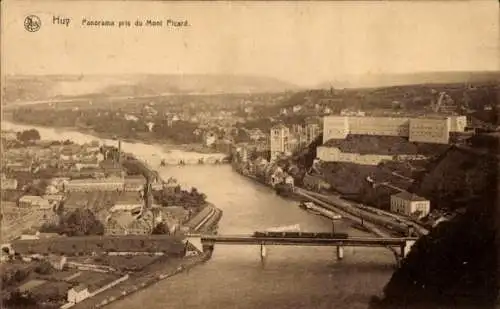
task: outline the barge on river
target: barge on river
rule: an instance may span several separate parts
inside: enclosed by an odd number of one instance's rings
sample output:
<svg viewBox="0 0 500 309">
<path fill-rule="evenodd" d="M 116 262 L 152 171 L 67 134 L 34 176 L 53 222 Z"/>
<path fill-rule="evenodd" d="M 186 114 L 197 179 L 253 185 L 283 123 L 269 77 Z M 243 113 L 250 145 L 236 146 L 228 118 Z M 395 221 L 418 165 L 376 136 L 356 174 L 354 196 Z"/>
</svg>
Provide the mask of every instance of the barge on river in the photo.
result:
<svg viewBox="0 0 500 309">
<path fill-rule="evenodd" d="M 315 214 L 324 216 L 333 220 L 337 220 L 342 219 L 342 216 L 330 210 L 324 208 L 315 204 L 315 203 L 307 201 L 306 201 L 299 203 L 299 207 L 305 210 Z"/>
</svg>

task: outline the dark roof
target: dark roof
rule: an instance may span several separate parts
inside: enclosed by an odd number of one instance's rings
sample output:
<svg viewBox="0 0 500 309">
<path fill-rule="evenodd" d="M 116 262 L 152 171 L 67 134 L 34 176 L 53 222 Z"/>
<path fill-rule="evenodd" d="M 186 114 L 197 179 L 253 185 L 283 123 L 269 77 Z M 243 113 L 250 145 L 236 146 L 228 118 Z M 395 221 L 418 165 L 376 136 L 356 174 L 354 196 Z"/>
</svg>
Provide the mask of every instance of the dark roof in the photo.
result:
<svg viewBox="0 0 500 309">
<path fill-rule="evenodd" d="M 382 136 L 360 135 L 348 134 L 345 139 L 331 139 L 324 143 L 324 146 L 335 147 L 339 148 L 342 152 L 351 153 L 369 154 L 390 155 L 404 155 L 436 153 L 442 152 L 450 146 L 448 145 L 422 143 L 415 143 L 409 142 L 407 138 L 396 136 Z"/>
<path fill-rule="evenodd" d="M 118 197 L 115 202 L 115 204 L 120 204 L 139 203 L 143 203 L 143 200 L 140 195 L 139 192 L 122 192 Z"/>
<path fill-rule="evenodd" d="M 154 252 L 159 251 L 167 252 L 173 255 L 181 254 L 184 246 L 182 236 L 156 235 L 127 235 L 125 236 L 93 236 L 71 237 L 63 237 L 47 238 L 32 240 L 15 240 L 11 242 L 15 251 L 21 254 L 32 254 L 36 253 L 43 254 L 62 254 L 70 256 L 83 253 L 87 254 L 111 251 L 139 251 L 143 252 L 150 251 Z"/>
<path fill-rule="evenodd" d="M 83 284 L 76 285 L 78 286 L 73 287 L 73 290 L 77 291 L 75 292 L 80 292 L 86 289 L 88 289 L 87 285 L 86 285 L 82 283 Z"/>
<path fill-rule="evenodd" d="M 428 200 L 424 198 L 413 193 L 407 192 L 408 191 L 404 191 L 393 195 L 395 196 L 406 200 L 415 201 L 426 201 Z"/>
</svg>

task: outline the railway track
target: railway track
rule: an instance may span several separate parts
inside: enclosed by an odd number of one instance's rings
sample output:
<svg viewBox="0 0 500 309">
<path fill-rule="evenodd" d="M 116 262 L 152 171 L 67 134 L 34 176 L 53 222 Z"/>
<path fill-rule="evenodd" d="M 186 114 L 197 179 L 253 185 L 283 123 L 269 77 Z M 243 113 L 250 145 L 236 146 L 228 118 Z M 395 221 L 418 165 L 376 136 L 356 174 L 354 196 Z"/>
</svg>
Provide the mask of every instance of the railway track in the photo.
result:
<svg viewBox="0 0 500 309">
<path fill-rule="evenodd" d="M 331 204 L 349 214 L 358 217 L 375 224 L 400 233 L 406 234 L 411 227 L 419 236 L 425 235 L 429 232 L 426 228 L 411 220 L 395 214 L 364 205 L 351 203 L 336 196 L 328 196 L 302 189 L 297 189 L 298 191 L 318 199 L 328 204 Z"/>
</svg>

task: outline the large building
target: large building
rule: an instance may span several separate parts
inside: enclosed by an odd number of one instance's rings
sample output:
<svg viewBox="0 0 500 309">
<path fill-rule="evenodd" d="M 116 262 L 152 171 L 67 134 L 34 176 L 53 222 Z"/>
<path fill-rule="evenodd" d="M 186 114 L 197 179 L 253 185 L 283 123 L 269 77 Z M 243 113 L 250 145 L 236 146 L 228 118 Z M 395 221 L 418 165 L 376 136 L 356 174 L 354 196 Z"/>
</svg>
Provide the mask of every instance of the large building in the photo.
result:
<svg viewBox="0 0 500 309">
<path fill-rule="evenodd" d="M 290 132 L 289 128 L 281 124 L 271 128 L 270 143 L 271 161 L 275 161 L 281 154 L 289 154 L 290 152 L 289 144 L 290 136 Z"/>
<path fill-rule="evenodd" d="M 309 144 L 311 143 L 320 135 L 321 131 L 320 125 L 317 123 L 307 123 L 305 127 L 306 143 Z"/>
<path fill-rule="evenodd" d="M 123 177 L 107 177 L 109 178 L 98 179 L 94 179 L 90 178 L 86 179 L 75 179 L 71 180 L 64 184 L 64 190 L 68 192 L 79 191 L 83 192 L 96 191 L 123 191 L 124 189 L 125 182 Z"/>
<path fill-rule="evenodd" d="M 409 125 L 409 141 L 412 142 L 428 143 L 447 144 L 449 143 L 450 135 L 450 118 L 440 119 L 434 119 L 418 118 L 410 120 Z"/>
<path fill-rule="evenodd" d="M 305 124 L 306 125 L 298 124 L 292 125 L 291 130 L 287 127 L 281 124 L 273 127 L 270 134 L 270 139 L 271 161 L 276 160 L 281 154 L 289 155 L 295 151 L 309 145 L 321 132 L 320 124 L 310 121 Z"/>
<path fill-rule="evenodd" d="M 415 117 L 369 117 L 347 116 L 325 116 L 323 123 L 323 141 L 324 143 L 331 139 L 345 139 L 349 134 L 366 135 L 393 136 L 408 137 L 410 141 L 426 143 L 432 143 L 445 144 L 449 143 L 449 138 L 450 132 L 464 132 L 467 122 L 466 116 L 437 116 Z"/>
</svg>

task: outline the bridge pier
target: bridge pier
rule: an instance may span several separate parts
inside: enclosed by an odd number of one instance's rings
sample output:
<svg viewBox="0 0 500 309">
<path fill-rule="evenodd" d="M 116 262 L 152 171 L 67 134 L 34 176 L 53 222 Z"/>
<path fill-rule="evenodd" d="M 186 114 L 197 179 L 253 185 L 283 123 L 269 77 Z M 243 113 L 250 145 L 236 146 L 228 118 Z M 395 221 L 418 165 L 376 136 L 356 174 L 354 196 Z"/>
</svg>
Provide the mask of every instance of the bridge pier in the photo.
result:
<svg viewBox="0 0 500 309">
<path fill-rule="evenodd" d="M 405 258 L 410 251 L 412 246 L 414 245 L 415 241 L 413 240 L 409 240 L 405 241 L 404 245 L 401 246 L 401 257 L 404 258 Z"/>
<path fill-rule="evenodd" d="M 261 263 L 265 263 L 267 255 L 267 249 L 265 245 L 263 244 L 261 244 L 260 247 L 260 253 Z"/>
<path fill-rule="evenodd" d="M 344 256 L 344 247 L 342 246 L 337 246 L 336 249 L 337 260 L 342 260 Z"/>
<path fill-rule="evenodd" d="M 396 266 L 397 268 L 401 267 L 402 262 L 405 257 L 407 256 L 415 242 L 415 240 L 408 240 L 403 244 L 401 244 L 399 254 L 397 254 L 397 251 L 394 251 L 396 262 Z"/>
<path fill-rule="evenodd" d="M 214 245 L 212 244 L 203 244 L 202 249 L 203 253 L 205 253 L 209 254 L 210 257 L 213 253 L 214 249 Z"/>
</svg>

